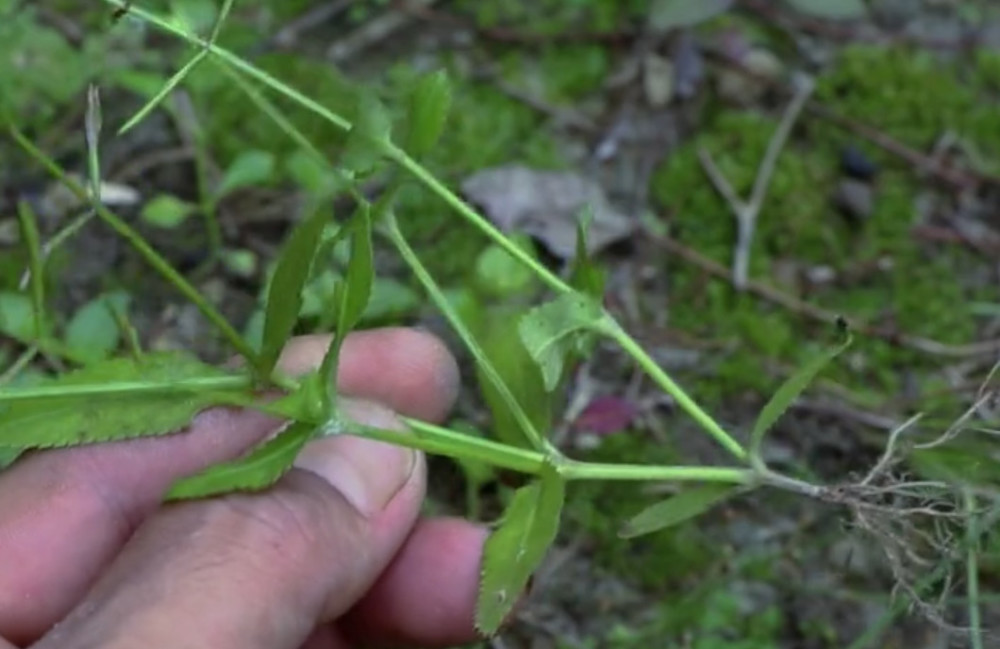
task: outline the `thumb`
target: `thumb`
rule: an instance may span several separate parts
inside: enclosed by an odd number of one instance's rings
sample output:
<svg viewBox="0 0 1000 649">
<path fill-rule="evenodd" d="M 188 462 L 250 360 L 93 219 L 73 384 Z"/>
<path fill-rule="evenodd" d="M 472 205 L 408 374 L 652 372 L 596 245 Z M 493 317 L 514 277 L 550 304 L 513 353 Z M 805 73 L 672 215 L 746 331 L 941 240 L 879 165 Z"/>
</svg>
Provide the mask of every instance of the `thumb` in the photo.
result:
<svg viewBox="0 0 1000 649">
<path fill-rule="evenodd" d="M 153 647 L 198 646 L 208 638 L 220 649 L 271 649 L 300 646 L 316 626 L 339 617 L 361 598 L 390 563 L 415 522 L 424 493 L 425 471 L 422 455 L 405 448 L 350 436 L 340 436 L 315 441 L 302 451 L 295 468 L 272 489 L 264 493 L 235 495 L 167 507 L 143 525 L 87 599 L 37 647 L 67 646 L 69 640 L 82 646 L 133 647 L 141 643 Z M 370 402 L 350 400 L 342 404 L 345 416 L 370 426 L 401 428 L 396 416 L 386 408 Z"/>
</svg>

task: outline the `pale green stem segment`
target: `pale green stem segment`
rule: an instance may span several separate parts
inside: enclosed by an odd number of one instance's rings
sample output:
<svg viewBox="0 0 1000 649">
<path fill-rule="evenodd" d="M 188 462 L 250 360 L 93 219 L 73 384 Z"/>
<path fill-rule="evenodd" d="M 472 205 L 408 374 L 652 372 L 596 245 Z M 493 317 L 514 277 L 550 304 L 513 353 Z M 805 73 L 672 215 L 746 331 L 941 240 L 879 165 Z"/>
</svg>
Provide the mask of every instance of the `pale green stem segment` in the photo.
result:
<svg viewBox="0 0 1000 649">
<path fill-rule="evenodd" d="M 249 390 L 253 385 L 252 378 L 241 376 L 220 376 L 183 379 L 168 383 L 160 382 L 118 382 L 71 385 L 33 386 L 9 388 L 0 391 L 0 403 L 5 403 L 28 400 L 63 398 L 79 398 L 95 396 L 132 396 L 158 394 L 174 394 L 182 392 Z"/>
<path fill-rule="evenodd" d="M 616 324 L 613 328 L 606 328 L 609 335 L 640 364 L 653 381 L 674 398 L 678 405 L 686 412 L 711 436 L 736 458 L 745 462 L 748 458 L 747 452 L 741 444 L 734 439 L 679 386 L 670 377 L 639 345 L 636 341 Z"/>
<path fill-rule="evenodd" d="M 40 350 L 38 345 L 34 344 L 24 351 L 15 361 L 15 362 L 0 375 L 0 388 L 16 378 L 35 358 L 39 354 Z"/>
<path fill-rule="evenodd" d="M 101 219 L 130 243 L 146 260 L 149 264 L 199 309 L 204 316 L 215 326 L 235 349 L 252 364 L 257 354 L 221 313 L 217 310 L 179 273 L 136 232 L 120 218 L 102 205 L 98 204 L 93 207 Z M 88 202 L 87 191 L 66 175 L 62 168 L 37 147 L 12 123 L 7 122 L 8 130 L 17 143 L 32 157 L 48 170 L 53 176 L 61 182 L 82 202 Z"/>
<path fill-rule="evenodd" d="M 532 445 L 539 450 L 543 450 L 554 456 L 559 454 L 558 450 L 551 446 L 534 425 L 467 327 L 403 236 L 391 213 L 386 215 L 384 231 L 396 247 L 405 262 L 423 286 L 438 309 L 443 313 L 477 362 L 486 377 L 499 392 Z"/>
<path fill-rule="evenodd" d="M 538 275 L 548 286 L 560 293 L 573 292 L 572 287 L 528 255 L 438 180 L 418 162 L 396 146 L 383 144 L 384 154 L 405 169 L 438 196 L 468 222 Z M 352 129 L 351 122 L 260 69 L 245 61 L 235 54 L 217 46 L 139 7 L 129 7 L 133 14 L 160 29 L 211 52 L 230 65 L 322 117 L 335 126 L 345 131 Z M 747 460 L 747 451 L 734 440 L 671 379 L 627 332 L 618 327 L 614 337 L 621 344 L 624 350 L 638 362 L 654 381 L 666 390 L 697 423 L 740 460 Z M 123 0 L 104 0 L 121 9 L 126 5 Z"/>
<path fill-rule="evenodd" d="M 546 455 L 540 452 L 506 445 L 495 441 L 458 432 L 407 417 L 403 421 L 412 431 L 405 432 L 366 428 L 349 433 L 402 445 L 435 454 L 464 459 L 483 461 L 491 465 L 533 475 L 540 475 L 551 463 Z M 649 466 L 622 464 L 588 463 L 569 460 L 559 460 L 554 465 L 561 476 L 568 480 L 667 481 L 732 483 L 737 484 L 753 484 L 758 478 L 752 470 L 740 468 L 683 466 Z"/>
</svg>

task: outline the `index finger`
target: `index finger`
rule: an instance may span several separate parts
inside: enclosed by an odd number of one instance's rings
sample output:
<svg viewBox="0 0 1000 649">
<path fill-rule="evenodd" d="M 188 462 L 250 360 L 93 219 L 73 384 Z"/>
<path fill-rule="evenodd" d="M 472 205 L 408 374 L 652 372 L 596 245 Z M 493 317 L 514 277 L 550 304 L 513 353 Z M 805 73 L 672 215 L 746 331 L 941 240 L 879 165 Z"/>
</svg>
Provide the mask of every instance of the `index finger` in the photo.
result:
<svg viewBox="0 0 1000 649">
<path fill-rule="evenodd" d="M 185 432 L 169 436 L 47 451 L 27 456 L 0 475 L 0 636 L 16 642 L 31 641 L 60 619 L 80 599 L 106 564 L 111 561 L 140 522 L 159 505 L 164 490 L 178 478 L 198 472 L 209 465 L 237 457 L 273 431 L 278 422 L 257 412 L 214 409 L 200 414 Z M 395 328 L 355 333 L 345 339 L 338 376 L 341 392 L 381 402 L 405 415 L 431 420 L 443 417 L 452 404 L 459 383 L 454 360 L 436 337 L 410 329 Z M 295 339 L 283 353 L 282 368 L 291 373 L 300 373 L 318 365 L 330 339 L 324 335 Z"/>
</svg>

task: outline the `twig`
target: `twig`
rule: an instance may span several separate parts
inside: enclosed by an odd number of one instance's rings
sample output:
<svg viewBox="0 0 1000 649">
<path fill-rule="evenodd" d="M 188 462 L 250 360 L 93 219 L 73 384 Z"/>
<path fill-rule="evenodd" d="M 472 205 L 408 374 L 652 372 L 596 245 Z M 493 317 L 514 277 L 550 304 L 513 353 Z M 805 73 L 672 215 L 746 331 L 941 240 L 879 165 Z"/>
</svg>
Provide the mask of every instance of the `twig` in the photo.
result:
<svg viewBox="0 0 1000 649">
<path fill-rule="evenodd" d="M 765 199 L 780 154 L 798 117 L 815 88 L 815 82 L 808 77 L 796 85 L 795 93 L 770 141 L 757 173 L 750 197 L 747 201 L 739 199 L 731 185 L 718 168 L 706 150 L 698 149 L 699 158 L 712 184 L 727 202 L 737 221 L 738 233 L 733 262 L 733 284 L 737 290 L 742 291 L 747 287 L 750 252 L 757 221 Z"/>
</svg>

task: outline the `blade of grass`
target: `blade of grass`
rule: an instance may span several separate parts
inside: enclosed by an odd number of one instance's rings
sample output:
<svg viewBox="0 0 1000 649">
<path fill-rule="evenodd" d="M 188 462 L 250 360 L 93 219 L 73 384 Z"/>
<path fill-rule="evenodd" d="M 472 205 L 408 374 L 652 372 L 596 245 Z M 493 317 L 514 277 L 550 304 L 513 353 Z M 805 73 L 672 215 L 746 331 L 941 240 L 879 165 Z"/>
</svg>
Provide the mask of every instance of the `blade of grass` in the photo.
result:
<svg viewBox="0 0 1000 649">
<path fill-rule="evenodd" d="M 45 297 L 43 267 L 39 234 L 35 215 L 29 204 L 25 201 L 19 201 L 18 206 L 18 214 L 21 234 L 28 252 L 29 264 L 31 297 L 33 313 L 34 340 L 39 343 L 44 337 Z"/>
<path fill-rule="evenodd" d="M 130 243 L 145 260 L 183 295 L 196 306 L 199 310 L 222 334 L 238 353 L 253 364 L 257 355 L 253 349 L 219 311 L 212 306 L 205 298 L 135 231 L 119 217 L 102 205 L 96 205 L 96 212 L 101 219 Z M 11 121 L 6 121 L 7 129 L 13 139 L 54 177 L 61 182 L 81 201 L 87 201 L 87 193 L 82 187 L 66 174 L 60 166 L 32 143 Z"/>
<path fill-rule="evenodd" d="M 99 156 L 99 142 L 102 125 L 102 119 L 99 89 L 95 84 L 89 84 L 87 98 L 87 108 L 85 118 L 85 137 L 88 155 L 88 176 L 91 188 L 91 200 L 93 205 L 101 204 L 101 174 Z"/>
<path fill-rule="evenodd" d="M 38 355 L 40 351 L 38 345 L 33 345 L 28 348 L 16 359 L 14 363 L 3 372 L 0 376 L 0 388 L 14 380 L 27 365 L 31 363 Z"/>
</svg>

